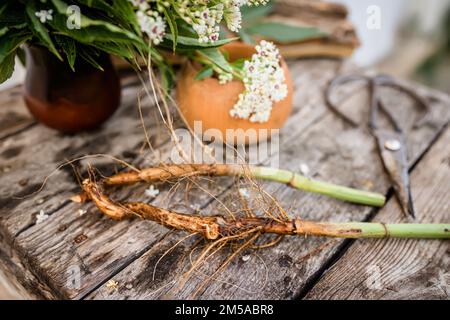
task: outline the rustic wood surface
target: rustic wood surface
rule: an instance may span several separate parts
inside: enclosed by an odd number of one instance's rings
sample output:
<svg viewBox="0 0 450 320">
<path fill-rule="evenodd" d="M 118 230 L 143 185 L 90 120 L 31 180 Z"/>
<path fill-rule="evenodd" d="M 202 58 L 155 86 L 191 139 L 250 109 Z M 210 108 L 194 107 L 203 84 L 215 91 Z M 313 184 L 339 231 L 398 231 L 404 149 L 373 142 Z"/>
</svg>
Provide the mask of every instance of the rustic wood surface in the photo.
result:
<svg viewBox="0 0 450 320">
<path fill-rule="evenodd" d="M 182 242 L 171 251 L 166 251 L 187 235 L 181 232 L 173 232 L 149 221 L 132 220 L 115 222 L 104 217 L 90 204 L 72 204 L 69 199 L 79 188 L 70 165 L 54 170 L 69 159 L 91 154 L 109 154 L 141 167 L 155 164 L 171 152 L 173 146 L 167 132 L 158 119 L 158 112 L 153 101 L 143 99 L 142 106 L 152 145 L 160 152 L 160 158 L 143 149 L 145 142 L 136 99 L 141 87 L 133 76 L 123 80 L 123 106 L 103 128 L 93 132 L 70 136 L 61 135 L 34 122 L 25 110 L 18 88 L 0 93 L 0 119 L 6 123 L 0 127 L 0 239 L 2 244 L 0 252 L 1 269 L 30 296 L 38 298 L 99 299 L 211 298 L 276 299 L 291 299 L 314 296 L 331 297 L 314 290 L 318 280 L 330 264 L 347 251 L 350 256 L 360 242 L 349 246 L 349 241 L 289 237 L 275 247 L 259 251 L 245 251 L 201 291 L 198 286 L 231 254 L 231 247 L 216 253 L 181 289 L 178 285 L 182 272 L 189 268 L 189 257 L 199 253 L 192 246 L 198 239 L 192 237 Z M 365 126 L 356 129 L 348 127 L 327 110 L 322 99 L 323 88 L 332 77 L 346 69 L 338 60 L 304 60 L 290 63 L 295 85 L 294 112 L 281 133 L 279 148 L 260 160 L 264 164 L 279 159 L 280 167 L 298 172 L 302 163 L 309 166 L 312 177 L 358 188 L 389 194 L 390 186 L 379 161 L 374 142 Z M 351 205 L 324 197 L 290 189 L 275 183 L 261 183 L 262 187 L 275 196 L 293 217 L 337 221 L 382 219 L 387 222 L 399 219 L 395 201 L 391 201 L 382 211 Z M 161 192 L 151 203 L 185 212 L 224 213 L 224 204 L 233 207 L 238 193 L 232 179 L 222 178 L 213 182 L 202 180 L 187 195 L 185 184 L 174 191 L 170 185 L 157 185 Z M 436 153 L 435 149 L 445 149 L 446 142 L 439 142 L 449 134 L 441 135 L 450 118 L 450 104 L 447 96 L 422 87 L 414 86 L 421 94 L 441 98 L 432 100 L 433 111 L 430 122 L 409 132 L 410 165 L 413 172 L 421 169 L 423 155 Z M 402 122 L 410 129 L 418 113 L 411 100 L 387 88 L 384 96 Z M 427 189 L 418 208 L 426 208 L 425 201 L 428 193 L 434 209 L 421 217 L 443 222 L 448 218 L 448 200 Z M 367 120 L 367 95 L 361 89 L 359 94 L 345 100 L 343 108 L 356 119 Z M 93 163 L 105 175 L 125 168 L 104 156 L 98 159 L 88 158 L 73 163 L 83 173 L 88 163 Z M 119 198 L 143 199 L 146 185 L 120 190 L 114 195 Z M 448 250 L 448 242 L 417 242 L 417 246 L 437 252 Z M 420 194 L 422 180 L 433 181 L 434 170 L 417 172 L 415 189 Z M 368 253 L 380 246 L 379 242 L 363 242 L 368 261 L 377 257 Z M 407 264 L 381 271 L 384 278 L 410 266 Z M 420 268 L 430 280 L 439 276 L 437 268 Z M 445 266 L 446 261 L 437 256 L 428 256 L 436 266 Z M 37 225 L 36 216 L 42 209 L 50 217 Z M 358 87 L 351 84 L 340 93 L 341 98 Z M 403 250 L 405 261 L 418 252 Z M 49 175 L 51 175 L 43 189 L 31 196 Z M 360 297 L 378 298 L 358 289 Z M 423 297 L 436 297 L 436 293 L 424 290 Z M 341 268 L 350 272 L 351 268 L 342 260 Z M 113 279 L 118 285 L 106 285 Z M 389 259 L 389 255 L 382 255 L 379 259 Z M 409 275 L 401 279 L 407 282 Z"/>
<path fill-rule="evenodd" d="M 450 248 L 447 241 L 418 241 L 391 239 L 387 241 L 355 241 L 346 252 L 309 293 L 306 298 L 313 299 L 420 299 L 426 298 L 441 299 L 450 299 Z M 422 222 L 433 223 L 439 223 L 450 218 L 449 190 L 450 186 L 450 130 L 449 127 L 436 144 L 414 170 L 412 174 L 412 192 L 414 196 L 416 208 L 420 214 L 418 220 Z M 402 221 L 401 209 L 395 199 L 391 199 L 385 208 L 373 219 L 378 222 L 389 221 Z"/>
</svg>

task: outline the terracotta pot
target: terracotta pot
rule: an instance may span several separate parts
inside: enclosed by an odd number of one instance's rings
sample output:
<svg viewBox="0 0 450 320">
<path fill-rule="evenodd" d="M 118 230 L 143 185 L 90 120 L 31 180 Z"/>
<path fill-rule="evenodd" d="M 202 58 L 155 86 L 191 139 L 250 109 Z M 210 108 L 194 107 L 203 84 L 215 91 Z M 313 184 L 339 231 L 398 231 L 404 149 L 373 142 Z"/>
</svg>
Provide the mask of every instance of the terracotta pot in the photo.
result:
<svg viewBox="0 0 450 320">
<path fill-rule="evenodd" d="M 260 129 L 281 129 L 290 115 L 292 108 L 292 103 L 293 89 L 292 80 L 287 66 L 284 60 L 282 60 L 282 66 L 285 73 L 286 81 L 288 88 L 288 96 L 283 100 L 277 103 L 274 103 L 270 119 L 265 123 L 253 123 L 246 119 L 241 119 L 235 118 L 230 115 L 230 111 L 234 106 L 238 100 L 238 95 L 244 91 L 244 85 L 241 81 L 235 80 L 222 86 L 216 78 L 208 78 L 201 80 L 194 80 L 201 67 L 190 62 L 185 64 L 181 77 L 178 82 L 177 93 L 177 100 L 180 110 L 190 126 L 193 128 L 195 121 L 201 121 L 203 132 L 210 129 L 217 129 L 222 133 L 224 140 L 228 143 L 236 143 L 226 139 L 226 130 L 231 129 L 235 130 L 240 129 L 244 130 L 255 129 L 258 133 L 258 138 Z M 249 58 L 256 52 L 254 47 L 240 42 L 235 42 L 221 48 L 227 52 L 231 61 L 243 58 Z M 252 143 L 256 142 L 255 140 L 246 138 L 246 143 Z"/>
<path fill-rule="evenodd" d="M 37 120 L 47 126 L 65 133 L 73 133 L 97 128 L 113 114 L 119 106 L 121 92 L 120 81 L 108 55 L 102 55 L 98 60 L 104 71 L 99 70 L 78 58 L 75 68 L 76 72 L 72 71 L 66 62 L 61 62 L 45 48 L 37 46 L 28 46 L 26 50 L 27 72 L 24 88 L 24 99 L 29 110 Z"/>
</svg>

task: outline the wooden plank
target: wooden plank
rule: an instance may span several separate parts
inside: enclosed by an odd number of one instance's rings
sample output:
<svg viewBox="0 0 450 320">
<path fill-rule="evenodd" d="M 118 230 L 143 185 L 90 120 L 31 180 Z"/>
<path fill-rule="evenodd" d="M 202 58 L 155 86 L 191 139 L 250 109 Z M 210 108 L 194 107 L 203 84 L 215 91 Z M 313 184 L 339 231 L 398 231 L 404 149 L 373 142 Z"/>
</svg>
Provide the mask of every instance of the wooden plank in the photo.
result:
<svg viewBox="0 0 450 320">
<path fill-rule="evenodd" d="M 117 113 L 105 126 L 102 130 L 76 135 L 62 135 L 41 125 L 36 126 L 26 131 L 7 138 L 0 142 L 1 173 L 0 206 L 1 210 L 0 227 L 7 229 L 11 235 L 17 234 L 34 223 L 34 217 L 38 208 L 50 213 L 67 203 L 68 197 L 78 188 L 74 182 L 73 169 L 68 166 L 59 171 L 55 171 L 60 165 L 70 159 L 86 155 L 107 153 L 112 156 L 126 159 L 127 151 L 133 150 L 133 157 L 144 140 L 140 124 L 139 115 L 136 105 L 137 88 L 130 88 L 124 91 L 124 103 Z M 31 197 L 26 196 L 39 189 L 46 177 L 53 173 L 51 181 L 59 181 L 55 184 L 50 184 L 51 188 L 44 188 L 37 196 Z M 89 160 L 98 164 L 112 163 L 110 159 L 102 159 L 97 161 Z M 122 131 L 122 126 L 130 127 L 128 135 L 124 135 Z M 144 111 L 147 112 L 153 106 L 149 103 Z M 167 141 L 167 135 L 162 141 Z"/>
<path fill-rule="evenodd" d="M 132 162 L 139 155 L 139 151 L 144 142 L 144 138 L 139 116 L 136 96 L 140 86 L 133 85 L 136 78 L 130 82 L 129 78 L 123 81 L 124 87 L 121 109 L 109 120 L 101 130 L 75 135 L 62 135 L 41 125 L 37 125 L 26 131 L 10 136 L 0 141 L 0 230 L 5 243 L 14 248 L 14 241 L 16 236 L 36 224 L 36 214 L 41 210 L 50 215 L 70 203 L 69 197 L 79 190 L 71 167 L 67 166 L 61 170 L 55 171 L 59 166 L 67 160 L 84 155 L 103 153 Z M 153 102 L 143 99 L 143 110 L 151 134 L 150 139 L 157 146 L 170 138 L 162 132 L 155 132 L 154 128 L 158 118 Z M 110 159 L 100 158 L 81 162 L 84 167 L 89 161 L 101 169 L 101 165 L 108 169 L 101 170 L 106 174 L 112 173 L 115 168 L 121 168 Z M 19 257 L 23 267 L 30 268 L 25 254 L 19 250 L 14 250 L 14 254 Z M 52 174 L 47 186 L 36 195 L 30 197 L 26 196 L 39 189 L 46 177 Z M 4 106 L 5 110 L 13 107 L 15 103 Z M 20 95 L 15 95 L 17 100 L 21 99 Z M 43 296 L 48 296 L 47 292 L 43 292 Z"/>
<path fill-rule="evenodd" d="M 115 289 L 103 286 L 87 297 L 91 299 L 155 299 L 159 298 L 244 299 L 291 299 L 296 297 L 314 277 L 323 265 L 338 249 L 342 242 L 337 240 L 332 242 L 322 239 L 287 238 L 275 248 L 255 252 L 247 251 L 230 263 L 226 269 L 203 290 L 196 292 L 199 287 L 218 267 L 231 253 L 230 247 L 217 253 L 180 288 L 177 284 L 182 283 L 181 276 L 190 266 L 190 252 L 195 257 L 197 251 L 192 252 L 192 245 L 198 240 L 193 237 L 177 244 L 186 234 L 180 231 L 166 236 L 152 246 L 145 254 L 112 278 L 119 286 Z M 301 164 L 306 163 L 312 170 L 311 175 L 316 178 L 363 189 L 370 189 L 386 193 L 390 187 L 380 162 L 373 139 L 365 128 L 353 129 L 347 127 L 332 114 L 327 114 L 315 123 L 296 134 L 285 136 L 288 142 L 283 143 L 280 155 L 280 163 L 283 168 L 298 171 Z M 306 219 L 340 221 L 354 220 L 359 221 L 367 219 L 373 209 L 346 204 L 320 196 L 301 192 L 271 183 L 262 183 L 263 188 L 276 197 L 285 208 L 289 208 L 292 216 Z M 411 165 L 418 160 L 450 118 L 449 103 L 433 103 L 433 123 L 409 132 L 410 158 Z M 418 116 L 410 100 L 387 89 L 384 95 L 395 110 L 395 114 L 406 124 L 411 125 Z M 356 118 L 367 119 L 367 98 L 364 94 L 346 105 L 347 111 L 351 111 Z M 219 198 L 230 208 L 238 210 L 236 189 Z M 222 205 L 214 202 L 203 210 L 204 214 L 225 214 Z M 174 245 L 178 245 L 172 251 L 168 252 Z"/>
<path fill-rule="evenodd" d="M 0 288 L 3 292 L 0 292 L 0 299 L 46 299 L 55 298 L 50 289 L 38 279 L 28 270 L 23 265 L 18 257 L 13 250 L 8 250 L 8 245 L 1 241 L 0 254 Z M 6 296 L 5 294 L 10 294 Z"/>
<path fill-rule="evenodd" d="M 81 207 L 89 212 L 81 217 L 76 213 L 81 206 L 67 202 L 68 195 L 55 193 L 61 188 L 60 183 L 56 186 L 52 186 L 53 194 L 50 203 L 54 204 L 58 198 L 65 204 L 48 211 L 52 216 L 43 224 L 36 225 L 33 223 L 36 210 L 13 210 L 1 221 L 5 234 L 10 236 L 15 249 L 26 263 L 27 267 L 54 291 L 55 295 L 70 298 L 80 298 L 87 294 L 149 249 L 153 243 L 166 235 L 168 231 L 153 224 L 141 221 L 126 221 L 118 223 L 112 222 L 98 214 L 91 204 Z M 294 115 L 290 120 L 284 134 L 294 129 L 299 130 L 315 122 L 326 112 L 322 102 L 317 108 L 311 100 L 311 92 L 319 93 L 327 81 L 335 74 L 341 63 L 334 61 L 305 61 L 292 64 L 292 73 L 301 75 L 294 80 L 297 88 L 310 88 L 306 90 L 298 90 L 296 94 Z M 115 122 L 112 126 L 127 133 L 122 137 L 128 141 L 115 140 L 108 144 L 102 152 L 117 154 L 112 147 L 127 151 L 137 152 L 138 146 L 128 148 L 132 135 L 129 128 L 136 129 L 129 123 L 121 123 Z M 79 287 L 68 286 L 68 273 L 74 266 L 80 268 L 81 283 Z M 119 197 L 129 197 L 142 198 L 145 185 L 119 194 Z M 161 195 L 155 200 L 156 204 L 166 204 L 169 187 L 161 188 Z M 205 205 L 212 200 L 208 195 L 200 194 L 195 200 L 197 205 Z M 170 200 L 171 205 L 184 198 L 183 192 L 178 192 Z M 161 154 L 168 154 L 172 147 L 171 143 L 159 147 Z M 218 195 L 229 186 L 231 181 L 211 191 Z M 36 207 L 36 203 L 27 200 L 19 205 Z M 83 146 L 77 149 L 77 155 L 89 150 Z M 62 141 L 58 143 L 58 150 L 64 150 L 65 143 Z M 303 120 L 302 126 L 296 123 L 301 116 Z M 78 187 L 72 181 L 69 189 Z M 143 156 L 135 162 L 142 164 Z M 55 177 L 54 182 L 65 178 Z M 19 221 L 31 221 L 31 224 Z M 59 152 L 65 155 L 67 151 Z"/>
<path fill-rule="evenodd" d="M 449 299 L 450 293 L 449 271 L 450 267 L 450 241 L 421 241 L 392 239 L 387 241 L 383 240 L 355 241 L 339 261 L 331 267 L 305 298 L 309 299 Z M 426 223 L 445 223 L 449 221 L 450 211 L 448 192 L 450 188 L 450 129 L 447 129 L 443 135 L 419 164 L 412 174 L 412 190 L 418 215 L 418 221 Z M 376 215 L 374 221 L 381 222 L 403 222 L 403 216 L 397 202 L 393 197 L 384 209 Z"/>
<path fill-rule="evenodd" d="M 29 113 L 21 96 L 22 92 L 22 86 L 18 86 L 8 90 L 2 91 L 0 93 L 0 141 L 7 137 L 31 127 L 35 122 L 31 115 Z"/>
</svg>

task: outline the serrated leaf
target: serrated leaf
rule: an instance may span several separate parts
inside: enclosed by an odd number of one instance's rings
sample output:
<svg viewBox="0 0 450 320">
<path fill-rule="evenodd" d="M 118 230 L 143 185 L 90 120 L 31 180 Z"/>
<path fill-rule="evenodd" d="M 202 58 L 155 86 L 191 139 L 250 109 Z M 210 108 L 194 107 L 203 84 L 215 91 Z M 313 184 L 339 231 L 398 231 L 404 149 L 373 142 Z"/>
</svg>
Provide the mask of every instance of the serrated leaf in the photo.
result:
<svg viewBox="0 0 450 320">
<path fill-rule="evenodd" d="M 99 49 L 110 54 L 121 57 L 125 59 L 131 60 L 134 56 L 133 52 L 129 46 L 123 44 L 119 44 L 112 42 L 96 42 L 95 41 L 94 46 Z"/>
<path fill-rule="evenodd" d="M 255 35 L 259 35 L 266 39 L 275 41 L 279 43 L 288 43 L 304 41 L 306 40 L 322 38 L 327 36 L 327 34 L 316 28 L 295 26 L 278 22 L 265 22 L 263 23 L 259 23 L 252 26 L 244 29 L 244 32 Z"/>
<path fill-rule="evenodd" d="M 87 48 L 83 50 L 79 50 L 79 56 L 84 60 L 90 64 L 94 67 L 102 71 L 104 71 L 103 67 L 99 64 L 95 58 L 96 57 L 98 57 L 98 54 L 95 54 L 92 50 L 88 50 Z"/>
<path fill-rule="evenodd" d="M 132 5 L 130 1 L 114 1 L 113 5 L 114 11 L 116 15 L 120 15 L 122 18 L 122 20 L 127 22 L 131 25 L 134 30 L 136 34 L 141 35 L 141 32 L 139 24 L 137 20 L 136 14 Z"/>
<path fill-rule="evenodd" d="M 178 41 L 178 28 L 176 23 L 175 18 L 165 7 L 164 9 L 164 14 L 169 25 L 170 30 L 173 38 L 172 43 L 173 41 L 173 51 L 175 52 Z"/>
<path fill-rule="evenodd" d="M 66 55 L 67 61 L 70 67 L 73 71 L 75 71 L 76 51 L 76 45 L 74 40 L 70 38 L 62 36 L 56 36 L 55 39 L 58 45 L 64 53 Z"/>
<path fill-rule="evenodd" d="M 101 20 L 94 20 L 89 18 L 84 15 L 81 15 L 81 19 L 80 29 L 69 30 L 66 24 L 67 10 L 68 6 L 63 1 L 57 0 L 51 0 L 55 7 L 62 17 L 54 19 L 52 24 L 58 31 L 79 41 L 85 43 L 104 40 L 106 39 L 110 41 L 134 42 L 143 44 L 143 40 L 133 33 L 108 22 Z"/>
</svg>

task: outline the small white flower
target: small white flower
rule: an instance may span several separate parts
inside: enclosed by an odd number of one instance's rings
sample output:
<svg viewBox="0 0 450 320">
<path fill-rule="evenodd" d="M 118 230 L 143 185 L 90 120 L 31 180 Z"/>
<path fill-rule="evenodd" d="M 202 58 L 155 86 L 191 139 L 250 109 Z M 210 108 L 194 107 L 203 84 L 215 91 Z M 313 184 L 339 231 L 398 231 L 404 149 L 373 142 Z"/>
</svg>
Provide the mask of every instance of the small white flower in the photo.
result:
<svg viewBox="0 0 450 320">
<path fill-rule="evenodd" d="M 148 189 L 145 190 L 145 195 L 150 198 L 154 198 L 159 195 L 160 191 L 153 186 L 155 185 L 151 185 Z"/>
<path fill-rule="evenodd" d="M 45 23 L 48 21 L 52 21 L 53 19 L 53 10 L 51 9 L 47 10 L 42 10 L 35 12 L 36 17 L 37 17 L 40 19 L 41 23 Z"/>
<path fill-rule="evenodd" d="M 36 215 L 36 224 L 39 224 L 48 219 L 49 216 L 46 214 L 45 214 L 44 210 L 40 210 L 39 214 Z"/>
<path fill-rule="evenodd" d="M 248 199 L 249 197 L 250 199 L 250 195 L 248 190 L 244 188 L 240 188 L 239 190 L 239 194 L 243 197 Z"/>
<path fill-rule="evenodd" d="M 304 163 L 303 162 L 300 166 L 300 170 L 301 174 L 303 174 L 305 176 L 309 175 L 310 171 L 310 169 L 308 165 Z"/>
</svg>

